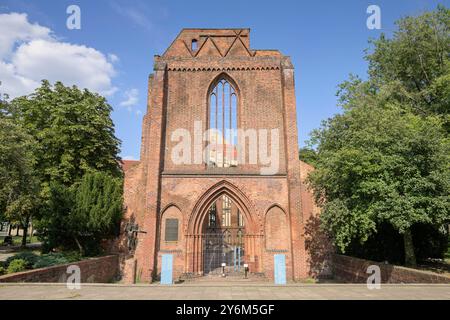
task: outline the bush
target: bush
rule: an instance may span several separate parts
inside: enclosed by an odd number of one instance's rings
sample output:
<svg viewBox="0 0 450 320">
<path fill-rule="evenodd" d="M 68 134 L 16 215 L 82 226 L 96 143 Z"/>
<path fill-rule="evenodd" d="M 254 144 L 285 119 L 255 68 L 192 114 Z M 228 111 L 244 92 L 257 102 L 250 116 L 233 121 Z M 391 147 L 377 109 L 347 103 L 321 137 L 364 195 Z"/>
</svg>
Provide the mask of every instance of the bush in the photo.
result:
<svg viewBox="0 0 450 320">
<path fill-rule="evenodd" d="M 404 248 L 403 237 L 389 223 L 382 223 L 377 225 L 377 232 L 371 235 L 366 242 L 362 244 L 356 240 L 351 242 L 345 253 L 347 255 L 375 261 L 387 261 L 393 264 L 404 264 Z M 417 261 L 421 262 L 425 261 L 429 258 L 443 259 L 447 247 L 447 233 L 442 233 L 437 229 L 432 226 L 421 224 L 417 224 L 411 228 L 413 236 L 414 247 Z"/>
<path fill-rule="evenodd" d="M 43 268 L 55 265 L 64 264 L 71 262 L 61 253 L 48 253 L 50 254 L 45 254 L 39 257 L 37 261 L 34 263 L 33 268 Z"/>
<path fill-rule="evenodd" d="M 20 272 L 26 270 L 27 262 L 26 260 L 22 259 L 15 259 L 10 262 L 8 267 L 7 269 L 7 273 L 13 273 Z"/>
<path fill-rule="evenodd" d="M 5 267 L 8 267 L 10 263 L 14 260 L 19 260 L 17 259 L 24 260 L 26 263 L 26 268 L 29 269 L 36 263 L 39 257 L 39 256 L 32 252 L 26 251 L 24 251 L 16 254 L 6 259 L 5 263 Z"/>
<path fill-rule="evenodd" d="M 64 252 L 63 255 L 66 260 L 70 263 L 72 262 L 76 262 L 82 260 L 82 258 L 79 252 L 75 251 L 70 251 L 68 252 Z"/>
<path fill-rule="evenodd" d="M 4 262 L 0 262 L 0 276 L 4 273 L 9 273 L 22 271 L 26 269 L 30 269 L 43 268 L 55 265 L 65 264 L 82 260 L 82 258 L 78 252 L 74 251 L 68 251 L 70 252 L 58 253 L 50 253 L 39 256 L 31 252 L 22 252 L 10 257 Z M 10 266 L 12 265 L 11 269 L 16 271 L 10 271 Z M 20 263 L 15 261 L 21 261 Z M 14 262 L 14 265 L 11 264 Z M 19 269 L 23 267 L 23 269 Z"/>
<path fill-rule="evenodd" d="M 113 177 L 103 172 L 93 172 L 85 174 L 80 182 L 69 187 L 59 183 L 54 182 L 50 184 L 49 193 L 49 201 L 42 209 L 40 213 L 42 217 L 36 225 L 36 229 L 40 231 L 39 238 L 43 243 L 42 252 L 49 252 L 55 249 L 64 251 L 71 250 L 78 250 L 81 254 L 90 256 L 99 254 L 102 250 L 101 246 L 102 240 L 114 238 L 119 235 L 121 221 L 123 213 L 123 182 L 122 178 Z"/>
</svg>

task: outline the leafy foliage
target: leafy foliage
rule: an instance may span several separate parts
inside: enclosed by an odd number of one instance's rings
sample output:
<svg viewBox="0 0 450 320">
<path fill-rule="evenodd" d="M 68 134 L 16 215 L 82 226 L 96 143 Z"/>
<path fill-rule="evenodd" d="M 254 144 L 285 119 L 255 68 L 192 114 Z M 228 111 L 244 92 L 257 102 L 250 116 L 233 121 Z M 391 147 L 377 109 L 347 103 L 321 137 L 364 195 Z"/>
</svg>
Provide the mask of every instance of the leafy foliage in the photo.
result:
<svg viewBox="0 0 450 320">
<path fill-rule="evenodd" d="M 335 237 L 336 244 L 343 252 L 353 239 L 358 239 L 363 243 L 376 230 L 377 222 L 387 221 L 403 235 L 415 224 L 420 223 L 442 226 L 449 221 L 449 208 L 450 178 L 449 165 L 450 146 L 440 119 L 436 117 L 423 118 L 403 111 L 395 105 L 362 105 L 327 121 L 322 128 L 312 133 L 312 139 L 318 143 L 319 160 L 310 179 L 316 191 L 316 199 L 324 205 L 322 216 L 323 222 Z"/>
<path fill-rule="evenodd" d="M 300 148 L 299 153 L 299 159 L 309 164 L 314 166 L 317 159 L 317 155 L 314 149 L 309 148 L 305 147 L 306 148 Z"/>
<path fill-rule="evenodd" d="M 118 235 L 120 222 L 123 212 L 123 183 L 121 178 L 117 178 L 101 172 L 92 172 L 85 175 L 80 183 L 70 187 L 53 182 L 50 187 L 50 200 L 39 225 L 41 236 L 44 241 L 44 247 L 46 251 L 59 247 L 66 249 L 78 248 L 81 254 L 93 254 L 98 253 L 101 240 L 113 237 Z"/>
<path fill-rule="evenodd" d="M 450 36 L 449 30 L 450 10 L 440 7 L 434 12 L 430 12 L 418 17 L 408 17 L 399 21 L 399 29 L 390 40 L 383 36 L 373 41 L 374 51 L 366 56 L 369 61 L 369 80 L 363 81 L 354 75 L 340 86 L 339 101 L 345 112 L 323 122 L 322 126 L 311 134 L 310 145 L 317 146 L 316 170 L 311 174 L 309 179 L 315 191 L 317 201 L 323 206 L 322 220 L 324 226 L 334 237 L 336 246 L 344 253 L 349 246 L 354 248 L 356 243 L 363 243 L 375 237 L 382 225 L 388 224 L 399 234 L 403 235 L 405 264 L 415 264 L 415 260 L 413 232 L 418 225 L 431 226 L 442 233 L 450 220 L 450 142 L 448 135 L 449 87 L 446 82 L 449 78 Z M 427 255 L 421 251 L 421 257 Z"/>
<path fill-rule="evenodd" d="M 397 22 L 398 29 L 390 40 L 383 35 L 379 39 L 371 41 L 374 49 L 366 57 L 369 62 L 369 75 L 374 87 L 381 88 L 387 84 L 394 86 L 397 93 L 392 96 L 402 102 L 418 114 L 438 114 L 449 115 L 450 71 L 449 57 L 450 43 L 450 10 L 442 6 L 438 6 L 437 10 L 425 13 L 417 17 L 405 17 Z"/>
<path fill-rule="evenodd" d="M 110 116 L 112 109 L 104 98 L 87 90 L 80 90 L 76 86 L 66 87 L 61 83 L 57 81 L 53 87 L 45 79 L 32 95 L 17 98 L 12 101 L 9 111 L 14 117 L 27 131 L 31 135 L 36 137 L 38 147 L 35 153 L 36 159 L 36 167 L 44 186 L 48 187 L 51 180 L 69 186 L 80 180 L 85 173 L 92 170 L 97 170 L 107 172 L 114 176 L 121 176 L 118 157 L 120 142 L 114 135 L 114 126 Z"/>
<path fill-rule="evenodd" d="M 403 239 L 402 235 L 388 222 L 382 222 L 376 224 L 376 231 L 369 236 L 366 242 L 362 245 L 358 240 L 354 239 L 348 246 L 345 252 L 350 255 L 375 261 L 388 261 L 389 263 L 402 264 L 405 262 L 405 253 Z M 447 248 L 448 235 L 440 230 L 429 224 L 416 224 L 411 229 L 416 257 L 418 261 L 424 261 L 429 258 L 440 259 L 444 258 L 444 255 Z"/>
<path fill-rule="evenodd" d="M 32 269 L 48 267 L 54 265 L 64 264 L 79 261 L 83 259 L 78 252 L 51 252 L 47 254 L 37 255 L 35 253 L 28 251 L 23 251 L 12 256 L 7 259 L 4 263 L 4 267 L 9 268 L 13 263 L 12 269 L 16 269 L 24 266 L 24 269 Z M 20 263 L 14 262 L 20 260 Z"/>
<path fill-rule="evenodd" d="M 70 214 L 74 204 L 74 192 L 71 190 L 75 187 L 70 188 L 54 181 L 50 183 L 48 197 L 49 199 L 44 207 L 42 208 L 40 220 L 36 222 L 36 228 L 38 231 L 38 237 L 43 241 L 42 248 L 43 252 L 49 252 L 56 247 L 69 248 L 73 245 L 73 237 L 70 231 Z"/>
<path fill-rule="evenodd" d="M 24 271 L 26 270 L 27 263 L 25 260 L 21 259 L 13 259 L 9 264 L 7 269 L 7 273 L 14 273 Z"/>
<path fill-rule="evenodd" d="M 26 268 L 29 269 L 36 263 L 39 258 L 39 256 L 32 252 L 28 251 L 24 251 L 16 254 L 6 259 L 5 264 L 7 266 L 9 266 L 12 261 L 17 259 L 24 260 L 26 263 Z"/>
<path fill-rule="evenodd" d="M 112 190 L 113 183 L 105 185 L 106 190 L 95 190 L 113 198 L 111 204 L 100 196 L 83 200 L 100 202 L 90 202 L 91 210 L 76 202 L 79 197 L 77 189 L 82 178 L 96 171 L 102 172 L 111 177 L 110 181 L 115 181 L 114 188 L 121 180 L 120 158 L 118 157 L 120 142 L 114 135 L 114 127 L 110 116 L 112 109 L 105 99 L 97 94 L 75 87 L 66 87 L 58 81 L 52 86 L 45 80 L 32 94 L 14 99 L 10 103 L 0 99 L 0 212 L 6 212 L 6 217 L 9 221 L 21 223 L 26 228 L 32 216 L 36 216 L 35 222 L 48 249 L 58 246 L 70 248 L 74 241 L 79 242 L 79 237 L 83 237 L 83 245 L 90 243 L 91 248 L 98 247 L 101 236 L 109 235 L 111 226 L 105 226 L 109 223 L 115 223 L 117 219 L 110 219 L 118 207 L 119 188 Z"/>
<path fill-rule="evenodd" d="M 78 254 L 80 253 L 72 252 L 63 252 L 65 253 L 59 252 L 52 252 L 50 253 L 41 255 L 36 261 L 33 265 L 33 269 L 39 268 L 43 268 L 55 265 L 65 264 L 82 260 L 82 257 Z"/>
<path fill-rule="evenodd" d="M 114 178 L 102 172 L 93 172 L 85 175 L 76 190 L 75 201 L 75 206 L 72 215 L 72 224 L 81 226 L 78 231 L 88 230 L 101 236 L 117 235 L 119 231 L 117 227 L 122 217 L 123 212 L 122 183 L 121 179 Z"/>
<path fill-rule="evenodd" d="M 4 115 L 0 115 L 0 212 L 4 213 L 6 219 L 13 222 L 20 223 L 22 227 L 27 228 L 30 219 L 39 209 L 41 202 L 39 181 L 34 167 L 35 163 L 34 151 L 36 148 L 36 142 L 23 128 L 14 121 L 12 117 Z M 27 239 L 23 237 L 23 243 Z"/>
<path fill-rule="evenodd" d="M 43 268 L 55 265 L 64 264 L 66 264 L 70 262 L 62 253 L 48 253 L 50 254 L 45 254 L 39 257 L 39 259 L 34 263 L 33 267 L 34 269 L 39 268 Z"/>
</svg>

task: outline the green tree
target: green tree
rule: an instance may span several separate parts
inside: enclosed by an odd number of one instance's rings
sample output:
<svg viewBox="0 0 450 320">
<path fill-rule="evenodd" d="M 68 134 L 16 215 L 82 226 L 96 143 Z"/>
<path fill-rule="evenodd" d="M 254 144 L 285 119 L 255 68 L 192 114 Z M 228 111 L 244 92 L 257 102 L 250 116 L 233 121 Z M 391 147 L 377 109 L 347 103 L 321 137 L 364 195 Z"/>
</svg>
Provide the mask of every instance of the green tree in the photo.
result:
<svg viewBox="0 0 450 320">
<path fill-rule="evenodd" d="M 56 247 L 62 247 L 66 249 L 78 248 L 81 255 L 87 254 L 95 254 L 100 250 L 99 246 L 102 240 L 114 237 L 118 235 L 120 222 L 123 214 L 123 179 L 101 172 L 90 172 L 85 174 L 80 182 L 68 188 L 60 183 L 52 182 L 50 186 L 50 198 L 48 206 L 44 211 L 43 216 L 39 224 L 41 235 L 44 240 L 45 250 L 48 251 Z"/>
<path fill-rule="evenodd" d="M 114 126 L 110 116 L 112 109 L 104 98 L 87 90 L 80 90 L 76 86 L 68 87 L 57 81 L 52 87 L 49 82 L 44 80 L 39 88 L 30 95 L 17 98 L 12 101 L 8 111 L 25 130 L 37 140 L 37 147 L 35 152 L 36 162 L 36 168 L 44 188 L 44 193 L 48 193 L 48 188 L 51 181 L 55 181 L 70 186 L 81 179 L 84 174 L 91 170 L 103 171 L 117 177 L 121 175 L 118 157 L 120 142 L 114 135 Z"/>
<path fill-rule="evenodd" d="M 28 228 L 31 217 L 38 212 L 41 202 L 39 195 L 40 192 L 39 181 L 36 177 L 36 173 L 34 167 L 35 161 L 34 152 L 36 145 L 34 139 L 23 130 L 20 126 L 15 123 L 11 117 L 0 115 L 0 210 L 9 221 L 19 223 L 23 229 L 22 245 L 26 246 Z"/>
<path fill-rule="evenodd" d="M 434 11 L 428 12 L 416 17 L 406 17 L 396 22 L 398 28 L 390 39 L 383 34 L 378 38 L 370 41 L 371 47 L 367 49 L 365 57 L 369 64 L 369 80 L 364 83 L 358 78 L 353 76 L 341 85 L 341 101 L 345 107 L 351 107 L 362 96 L 375 93 L 381 94 L 393 101 L 399 102 L 402 107 L 419 115 L 438 115 L 443 118 L 446 128 L 450 131 L 450 10 L 441 5 Z"/>
<path fill-rule="evenodd" d="M 365 81 L 353 75 L 341 85 L 338 93 L 343 112 L 324 122 L 321 127 L 312 133 L 310 144 L 317 147 L 316 170 L 310 175 L 309 180 L 315 190 L 317 200 L 323 207 L 322 221 L 325 228 L 331 232 L 338 247 L 343 252 L 355 239 L 363 243 L 376 232 L 378 227 L 387 223 L 404 237 L 405 264 L 412 265 L 416 263 L 412 231 L 415 226 L 430 226 L 434 229 L 443 229 L 450 222 L 450 174 L 449 144 L 450 76 L 450 10 L 440 5 L 436 10 L 416 17 L 407 17 L 398 21 L 398 29 L 390 39 L 383 35 L 379 39 L 371 41 L 372 47 L 367 53 L 366 58 L 369 63 L 369 78 Z"/>
<path fill-rule="evenodd" d="M 314 166 L 315 163 L 317 159 L 317 155 L 315 150 L 311 148 L 305 147 L 304 148 L 300 148 L 299 153 L 299 159 L 309 164 Z"/>
<path fill-rule="evenodd" d="M 336 243 L 343 253 L 353 239 L 358 239 L 363 243 L 376 229 L 377 223 L 388 222 L 404 236 L 405 256 L 405 264 L 415 265 L 415 258 L 411 230 L 412 226 L 419 223 L 443 226 L 449 222 L 449 206 L 450 180 L 449 163 L 450 147 L 448 138 L 442 128 L 442 120 L 437 117 L 424 118 L 405 112 L 398 106 L 389 104 L 381 105 L 379 101 L 376 105 L 362 105 L 330 119 L 319 129 L 313 132 L 312 140 L 318 144 L 318 159 L 315 170 L 310 176 L 310 180 L 315 190 L 317 201 L 323 205 L 323 212 L 321 218 L 326 228 L 334 235 Z"/>
<path fill-rule="evenodd" d="M 90 240 L 95 239 L 100 240 L 112 237 L 117 236 L 119 232 L 119 225 L 123 215 L 123 182 L 121 178 L 114 178 L 103 172 L 87 173 L 83 178 L 80 184 L 76 189 L 75 200 L 75 205 L 72 211 L 71 220 L 72 228 L 76 230 L 81 235 L 89 233 Z M 75 236 L 75 240 L 81 252 L 82 252 L 81 244 Z"/>
<path fill-rule="evenodd" d="M 68 187 L 56 181 L 51 181 L 49 186 L 48 199 L 42 208 L 40 214 L 40 219 L 36 223 L 36 228 L 38 231 L 38 237 L 42 240 L 43 244 L 42 248 L 43 252 L 49 252 L 55 248 L 60 248 L 69 250 L 74 247 L 74 235 L 70 222 L 70 215 L 74 205 L 74 196 L 73 187 Z"/>
</svg>

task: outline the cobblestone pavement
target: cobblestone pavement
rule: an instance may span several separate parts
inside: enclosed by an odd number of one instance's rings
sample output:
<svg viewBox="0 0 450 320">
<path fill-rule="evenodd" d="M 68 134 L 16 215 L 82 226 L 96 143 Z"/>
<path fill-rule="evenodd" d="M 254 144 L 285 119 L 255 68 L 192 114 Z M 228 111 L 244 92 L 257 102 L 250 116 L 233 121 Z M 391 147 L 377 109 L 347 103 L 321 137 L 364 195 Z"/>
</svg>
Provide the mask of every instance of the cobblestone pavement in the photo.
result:
<svg viewBox="0 0 450 320">
<path fill-rule="evenodd" d="M 222 283 L 192 284 L 184 284 L 169 286 L 164 286 L 155 284 L 147 285 L 93 284 L 82 284 L 80 289 L 68 290 L 65 284 L 12 284 L 0 283 L 0 300 L 16 299 L 143 299 L 156 300 L 160 299 L 195 300 L 205 300 L 222 299 L 226 300 L 251 299 L 353 299 L 376 300 L 381 299 L 385 300 L 394 299 L 443 299 L 450 300 L 450 285 L 410 284 L 391 285 L 386 284 L 377 289 L 369 290 L 366 285 L 354 284 L 292 284 L 284 286 L 277 286 L 265 284 L 244 284 Z"/>
</svg>

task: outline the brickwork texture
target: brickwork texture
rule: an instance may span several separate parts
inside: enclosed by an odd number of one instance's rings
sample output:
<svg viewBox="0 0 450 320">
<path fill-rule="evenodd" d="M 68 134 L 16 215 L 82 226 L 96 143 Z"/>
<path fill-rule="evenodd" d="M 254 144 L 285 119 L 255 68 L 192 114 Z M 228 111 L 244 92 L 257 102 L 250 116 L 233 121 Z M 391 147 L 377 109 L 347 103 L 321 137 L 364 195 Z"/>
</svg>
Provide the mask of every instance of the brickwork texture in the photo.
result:
<svg viewBox="0 0 450 320">
<path fill-rule="evenodd" d="M 286 254 L 286 270 L 289 281 L 311 277 L 311 256 L 306 247 L 307 222 L 318 213 L 311 191 L 305 186 L 306 173 L 313 168 L 298 160 L 298 138 L 296 116 L 294 69 L 289 57 L 276 50 L 253 50 L 250 46 L 250 29 L 183 29 L 162 56 L 154 56 L 154 72 L 149 76 L 147 110 L 143 120 L 140 161 L 124 161 L 126 217 L 123 221 L 123 233 L 117 244 L 121 257 L 121 272 L 124 282 L 150 282 L 158 279 L 161 271 L 161 254 L 173 253 L 174 261 L 173 269 L 175 278 L 184 274 L 203 275 L 203 229 L 209 206 L 222 195 L 227 195 L 239 209 L 245 220 L 245 261 L 249 266 L 249 272 L 263 275 L 269 278 L 273 277 L 273 255 L 279 253 Z M 203 163 L 177 164 L 172 159 L 172 151 L 177 143 L 171 139 L 173 132 L 181 128 L 193 134 L 195 121 L 201 123 L 203 130 L 208 129 L 210 89 L 221 79 L 225 79 L 235 87 L 237 98 L 237 125 L 239 129 L 279 129 L 278 171 L 271 175 L 263 175 L 261 169 L 264 165 L 260 163 L 243 163 L 235 167 L 211 168 Z M 179 219 L 178 241 L 165 241 L 165 219 Z M 136 227 L 136 246 L 130 248 L 128 239 L 134 235 L 126 231 L 126 226 L 131 223 Z"/>
</svg>

